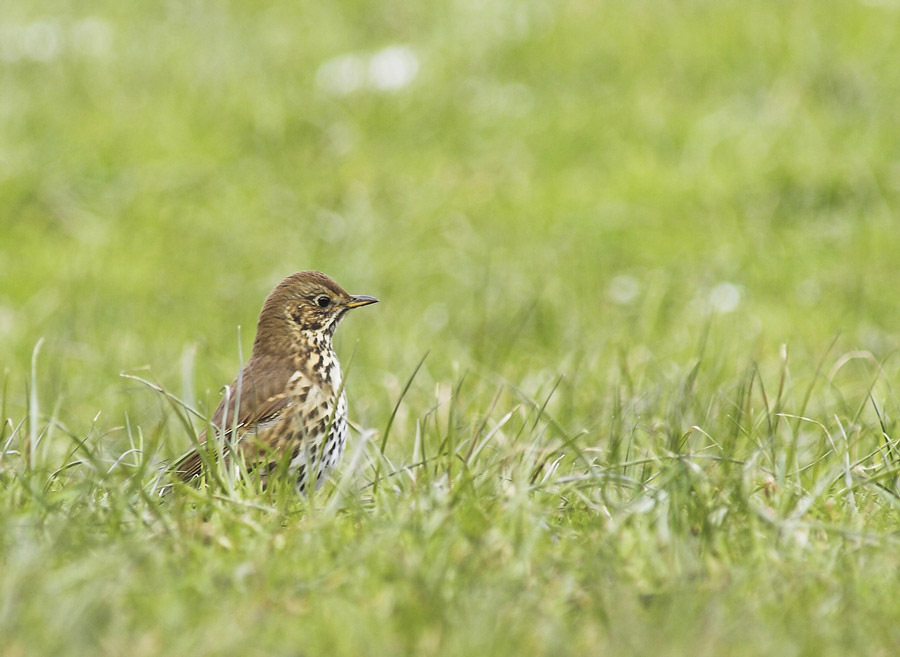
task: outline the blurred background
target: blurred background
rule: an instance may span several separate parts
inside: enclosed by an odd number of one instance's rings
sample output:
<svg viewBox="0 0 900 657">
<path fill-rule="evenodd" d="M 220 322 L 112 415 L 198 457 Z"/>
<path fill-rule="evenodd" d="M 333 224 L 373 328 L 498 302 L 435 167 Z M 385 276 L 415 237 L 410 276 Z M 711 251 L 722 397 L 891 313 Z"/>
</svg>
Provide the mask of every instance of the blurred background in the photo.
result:
<svg viewBox="0 0 900 657">
<path fill-rule="evenodd" d="M 900 168 L 900 2 L 608 1 L 270 2 L 184 0 L 159 3 L 11 1 L 0 4 L 0 362 L 5 372 L 7 417 L 23 414 L 34 346 L 44 338 L 36 368 L 42 406 L 80 435 L 96 421 L 111 430 L 126 418 L 148 425 L 161 419 L 159 398 L 119 373 L 136 371 L 209 410 L 249 353 L 260 304 L 275 282 L 299 269 L 321 269 L 353 293 L 373 294 L 383 302 L 350 317 L 339 330 L 338 350 L 345 363 L 354 351 L 350 385 L 353 415 L 363 423 L 382 424 L 414 365 L 430 351 L 419 383 L 426 388 L 471 371 L 535 390 L 564 374 L 583 417 L 621 367 L 650 363 L 661 371 L 694 357 L 704 339 L 735 373 L 753 360 L 776 361 L 783 343 L 814 367 L 836 335 L 843 350 L 866 349 L 881 358 L 897 347 Z"/>
</svg>

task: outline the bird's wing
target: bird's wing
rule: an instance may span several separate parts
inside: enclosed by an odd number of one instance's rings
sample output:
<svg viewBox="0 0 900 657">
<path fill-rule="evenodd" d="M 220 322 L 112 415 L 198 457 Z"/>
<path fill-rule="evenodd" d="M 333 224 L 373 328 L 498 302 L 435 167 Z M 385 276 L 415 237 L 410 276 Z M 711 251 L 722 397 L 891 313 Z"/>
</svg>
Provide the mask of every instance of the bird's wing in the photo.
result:
<svg viewBox="0 0 900 657">
<path fill-rule="evenodd" d="M 289 386 L 293 388 L 292 376 L 306 377 L 292 368 L 284 359 L 263 358 L 251 358 L 239 376 L 231 385 L 227 395 L 222 399 L 211 419 L 211 423 L 214 428 L 223 430 L 227 438 L 236 426 L 240 437 L 241 428 L 264 424 L 278 417 L 290 403 Z M 189 481 L 202 472 L 204 460 L 197 448 L 193 449 L 175 463 L 174 471 L 182 481 Z M 203 445 L 208 438 L 205 431 L 199 435 L 199 445 Z M 234 413 L 236 406 L 238 410 L 236 422 Z"/>
</svg>

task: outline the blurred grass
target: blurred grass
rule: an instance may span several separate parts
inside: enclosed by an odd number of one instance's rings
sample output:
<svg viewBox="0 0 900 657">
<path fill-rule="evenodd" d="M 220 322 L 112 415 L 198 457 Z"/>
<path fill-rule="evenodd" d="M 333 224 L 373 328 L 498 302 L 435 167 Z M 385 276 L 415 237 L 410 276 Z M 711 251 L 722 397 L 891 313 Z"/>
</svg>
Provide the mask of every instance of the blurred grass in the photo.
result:
<svg viewBox="0 0 900 657">
<path fill-rule="evenodd" d="M 564 2 L 321 3 L 179 2 L 144 6 L 107 2 L 85 5 L 37 0 L 0 5 L 0 361 L 5 367 L 0 495 L 0 631 L 7 654 L 297 654 L 472 654 L 635 654 L 894 654 L 897 645 L 896 538 L 897 294 L 900 73 L 900 5 L 894 2 Z M 256 314 L 265 294 L 284 274 L 321 268 L 352 292 L 378 295 L 384 303 L 345 322 L 337 341 L 343 359 L 354 353 L 349 386 L 352 419 L 376 431 L 360 465 L 341 486 L 310 502 L 248 491 L 221 499 L 200 493 L 159 508 L 144 496 L 156 453 L 171 457 L 189 443 L 170 405 L 120 372 L 136 372 L 209 412 L 251 345 Z M 417 73 L 407 87 L 336 92 L 326 75 L 338 61 L 365 68 L 391 45 L 413 54 Z M 426 351 L 429 355 L 399 409 L 384 456 L 374 448 L 407 379 Z M 421 457 L 437 464 L 390 477 L 391 486 L 361 489 L 376 473 L 414 465 Z M 44 438 L 31 466 L 23 453 L 28 430 Z M 44 338 L 32 381 L 32 350 Z"/>
</svg>

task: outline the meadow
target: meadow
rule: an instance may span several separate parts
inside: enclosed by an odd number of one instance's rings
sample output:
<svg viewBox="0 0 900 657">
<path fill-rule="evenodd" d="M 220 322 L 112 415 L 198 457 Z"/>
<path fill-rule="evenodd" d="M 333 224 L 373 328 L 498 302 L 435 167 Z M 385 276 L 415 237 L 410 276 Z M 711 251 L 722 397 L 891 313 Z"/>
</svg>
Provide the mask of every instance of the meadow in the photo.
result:
<svg viewBox="0 0 900 657">
<path fill-rule="evenodd" d="M 895 1 L 579 0 L 256 2 L 192 0 L 146 3 L 11 0 L 0 4 L 0 642 L 2 656 L 34 655 L 895 655 L 900 649 L 900 294 L 896 280 L 900 241 L 900 5 Z M 310 498 L 240 480 L 157 495 L 165 462 L 183 453 L 250 352 L 259 306 L 275 282 L 299 269 L 322 269 L 350 291 L 382 299 L 345 320 L 336 336 L 355 428 L 338 476 Z"/>
</svg>

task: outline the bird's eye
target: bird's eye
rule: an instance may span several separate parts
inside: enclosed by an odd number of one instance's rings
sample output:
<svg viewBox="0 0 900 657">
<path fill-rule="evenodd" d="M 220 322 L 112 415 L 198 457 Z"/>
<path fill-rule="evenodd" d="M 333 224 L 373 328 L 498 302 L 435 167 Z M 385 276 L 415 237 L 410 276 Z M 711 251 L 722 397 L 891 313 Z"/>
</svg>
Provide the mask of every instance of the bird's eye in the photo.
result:
<svg viewBox="0 0 900 657">
<path fill-rule="evenodd" d="M 315 302 L 317 306 L 324 309 L 329 307 L 332 302 L 330 298 L 326 295 L 321 295 L 315 298 Z"/>
</svg>

